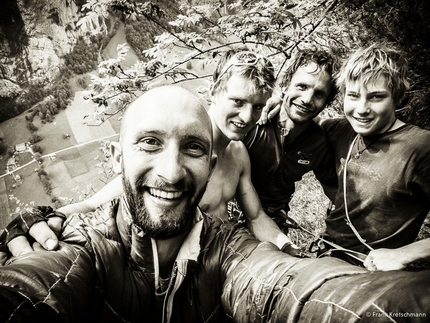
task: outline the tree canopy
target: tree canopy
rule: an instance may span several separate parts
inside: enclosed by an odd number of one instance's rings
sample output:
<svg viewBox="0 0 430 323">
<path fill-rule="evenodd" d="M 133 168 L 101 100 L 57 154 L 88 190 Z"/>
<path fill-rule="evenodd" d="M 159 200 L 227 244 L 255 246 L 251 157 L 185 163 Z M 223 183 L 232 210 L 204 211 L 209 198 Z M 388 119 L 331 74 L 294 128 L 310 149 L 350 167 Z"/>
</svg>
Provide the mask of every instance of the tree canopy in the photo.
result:
<svg viewBox="0 0 430 323">
<path fill-rule="evenodd" d="M 354 49 L 376 42 L 388 42 L 406 51 L 410 64 L 411 89 L 399 115 L 403 120 L 430 129 L 430 81 L 430 68 L 428 61 L 430 50 L 429 3 L 425 0 L 304 0 L 234 1 L 198 0 L 176 1 L 180 4 L 178 16 L 169 22 L 163 14 L 163 1 L 145 2 L 141 1 L 111 0 L 100 1 L 90 0 L 84 5 L 86 13 L 79 26 L 88 33 L 104 32 L 105 20 L 113 16 L 127 24 L 137 21 L 142 24 L 150 22 L 164 32 L 154 36 L 154 45 L 142 51 L 143 59 L 128 70 L 121 66 L 128 48 L 120 46 L 118 58 L 102 62 L 99 66 L 99 76 L 92 79 L 92 99 L 100 104 L 99 114 L 110 106 L 125 107 L 138 93 L 160 83 L 169 82 L 183 82 L 187 80 L 210 80 L 211 69 L 215 64 L 220 53 L 232 47 L 238 46 L 251 48 L 268 56 L 276 66 L 278 74 L 294 52 L 301 48 L 312 46 L 323 47 L 341 59 Z"/>
</svg>

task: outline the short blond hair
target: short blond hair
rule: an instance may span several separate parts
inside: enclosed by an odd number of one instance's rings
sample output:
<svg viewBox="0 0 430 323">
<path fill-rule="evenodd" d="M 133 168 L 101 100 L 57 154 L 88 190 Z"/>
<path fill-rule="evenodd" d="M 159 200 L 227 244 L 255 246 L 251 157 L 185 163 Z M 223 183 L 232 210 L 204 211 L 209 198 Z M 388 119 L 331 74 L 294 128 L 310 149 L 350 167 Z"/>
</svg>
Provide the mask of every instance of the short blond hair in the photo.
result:
<svg viewBox="0 0 430 323">
<path fill-rule="evenodd" d="M 392 93 L 394 105 L 398 106 L 401 104 L 406 92 L 409 88 L 409 83 L 407 78 L 408 64 L 405 54 L 393 46 L 386 44 L 377 43 L 370 46 L 356 50 L 344 63 L 337 77 L 336 83 L 343 95 L 348 82 L 359 82 L 366 85 L 382 76 L 386 78 L 387 84 Z"/>
<path fill-rule="evenodd" d="M 249 50 L 241 48 L 229 50 L 222 55 L 219 60 L 216 68 L 213 74 L 212 93 L 216 93 L 220 91 L 225 90 L 225 86 L 229 79 L 235 74 L 251 81 L 250 94 L 254 94 L 258 92 L 271 95 L 275 86 L 276 80 L 274 67 L 268 58 L 259 59 L 256 63 L 257 64 L 237 66 L 233 65 L 228 65 L 230 61 L 234 55 L 243 52 L 250 52 Z M 229 69 L 224 69 L 226 65 Z"/>
</svg>

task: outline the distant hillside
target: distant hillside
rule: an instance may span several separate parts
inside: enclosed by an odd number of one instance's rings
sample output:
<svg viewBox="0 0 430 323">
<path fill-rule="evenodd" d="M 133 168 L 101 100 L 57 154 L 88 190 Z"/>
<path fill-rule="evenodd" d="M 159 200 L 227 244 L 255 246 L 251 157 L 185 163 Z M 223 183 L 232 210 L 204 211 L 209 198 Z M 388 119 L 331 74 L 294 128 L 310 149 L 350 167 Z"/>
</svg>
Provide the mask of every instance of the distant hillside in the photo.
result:
<svg viewBox="0 0 430 323">
<path fill-rule="evenodd" d="M 68 78 L 73 74 L 81 74 L 95 69 L 101 57 L 100 53 L 115 33 L 118 26 L 113 19 L 109 25 L 110 33 L 91 37 L 89 41 L 75 25 L 83 15 L 81 11 L 82 5 L 87 1 L 79 0 L 3 0 L 0 15 L 0 122 L 13 117 L 27 110 L 51 93 L 57 82 L 64 82 L 64 78 Z M 139 56 L 142 50 L 152 45 L 153 37 L 161 33 L 161 29 L 154 23 L 144 18 L 139 18 L 138 21 L 126 25 L 127 40 Z M 175 1 L 151 1 L 162 9 L 165 15 L 162 21 L 172 20 L 179 12 L 178 5 Z"/>
</svg>

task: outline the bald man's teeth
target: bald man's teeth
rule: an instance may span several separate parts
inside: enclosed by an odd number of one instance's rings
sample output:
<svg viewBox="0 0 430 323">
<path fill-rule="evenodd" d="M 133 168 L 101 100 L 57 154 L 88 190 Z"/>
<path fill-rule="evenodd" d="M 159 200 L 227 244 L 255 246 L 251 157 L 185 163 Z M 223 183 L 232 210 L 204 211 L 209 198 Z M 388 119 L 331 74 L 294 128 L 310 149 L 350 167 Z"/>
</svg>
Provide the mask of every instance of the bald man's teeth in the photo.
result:
<svg viewBox="0 0 430 323">
<path fill-rule="evenodd" d="M 157 190 L 159 189 L 150 188 L 149 190 L 150 194 L 154 196 L 159 198 L 170 199 L 174 199 L 178 198 L 182 196 L 183 192 L 176 192 Z"/>
</svg>

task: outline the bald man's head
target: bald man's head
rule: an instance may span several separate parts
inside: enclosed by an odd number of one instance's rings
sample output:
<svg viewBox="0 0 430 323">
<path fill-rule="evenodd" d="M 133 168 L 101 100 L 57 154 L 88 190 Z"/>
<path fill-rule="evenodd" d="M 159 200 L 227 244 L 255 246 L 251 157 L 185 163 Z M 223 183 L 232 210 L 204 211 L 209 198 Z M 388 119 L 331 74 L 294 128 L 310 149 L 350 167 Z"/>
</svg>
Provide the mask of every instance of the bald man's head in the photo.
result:
<svg viewBox="0 0 430 323">
<path fill-rule="evenodd" d="M 131 104 L 126 111 L 122 121 L 120 133 L 120 139 L 124 136 L 130 122 L 138 122 L 139 118 L 154 114 L 160 113 L 162 111 L 166 111 L 170 114 L 179 114 L 185 118 L 188 115 L 193 115 L 200 119 L 203 124 L 205 124 L 212 137 L 212 127 L 210 119 L 206 111 L 207 110 L 203 102 L 198 99 L 197 97 L 187 90 L 178 86 L 170 86 L 163 86 L 152 89 L 146 92 Z"/>
<path fill-rule="evenodd" d="M 204 192 L 217 158 L 212 155 L 212 138 L 211 121 L 203 105 L 193 94 L 182 88 L 174 86 L 165 86 L 150 90 L 133 102 L 127 111 L 122 124 L 120 143 L 111 143 L 114 171 L 122 174 L 124 191 L 130 211 L 135 223 L 149 236 L 156 239 L 166 239 L 182 233 L 189 228 L 199 202 Z"/>
</svg>

